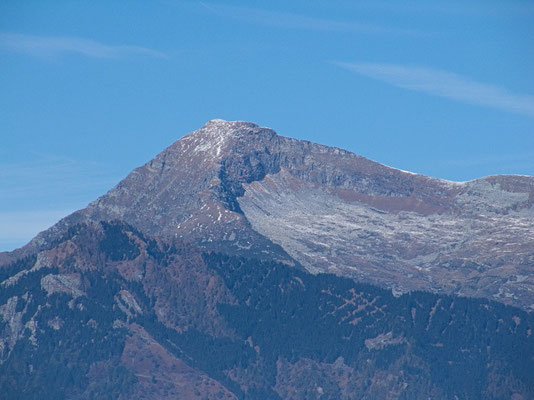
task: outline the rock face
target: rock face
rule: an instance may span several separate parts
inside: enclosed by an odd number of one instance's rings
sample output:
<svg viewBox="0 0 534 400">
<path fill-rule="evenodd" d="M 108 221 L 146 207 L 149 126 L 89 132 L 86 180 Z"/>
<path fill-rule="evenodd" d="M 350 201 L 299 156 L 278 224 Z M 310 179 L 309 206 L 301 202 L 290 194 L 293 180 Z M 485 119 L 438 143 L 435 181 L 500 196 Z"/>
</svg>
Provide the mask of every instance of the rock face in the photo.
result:
<svg viewBox="0 0 534 400">
<path fill-rule="evenodd" d="M 5 399 L 241 399 L 245 400 L 318 399 L 345 400 L 368 399 L 473 399 L 534 398 L 534 314 L 496 302 L 419 292 L 394 296 L 391 291 L 329 274 L 316 275 L 272 261 L 266 262 L 204 251 L 182 241 L 154 238 L 124 223 L 100 221 L 72 226 L 53 246 L 0 269 L 0 392 Z"/>
<path fill-rule="evenodd" d="M 30 253 L 47 247 L 71 227 L 80 222 L 120 219 L 153 236 L 180 238 L 210 250 L 303 266 L 312 273 L 329 272 L 388 287 L 399 293 L 415 289 L 488 298 L 534 310 L 534 178 L 523 176 L 494 176 L 461 183 L 440 180 L 387 167 L 344 150 L 279 136 L 273 130 L 250 123 L 213 120 L 200 129 L 183 137 L 143 166 L 136 169 L 108 193 L 36 237 L 22 252 Z"/>
<path fill-rule="evenodd" d="M 460 183 L 439 180 L 390 168 L 343 150 L 278 136 L 274 131 L 251 123 L 212 120 L 202 128 L 180 139 L 142 167 L 136 169 L 108 193 L 41 234 L 28 245 L 26 250 L 45 248 L 70 227 L 80 222 L 119 219 L 151 235 L 183 238 L 207 249 L 294 264 L 299 263 L 313 273 L 330 272 L 385 286 L 400 292 L 417 289 L 494 299 L 534 310 L 534 178 L 521 176 L 496 176 Z"/>
<path fill-rule="evenodd" d="M 534 216 L 528 203 L 530 194 L 526 192 L 509 192 L 503 189 L 498 180 L 509 182 L 517 177 L 497 177 L 459 184 L 449 184 L 440 197 L 402 208 L 402 204 L 410 201 L 410 197 L 372 196 L 365 201 L 358 200 L 359 192 L 344 188 L 340 196 L 339 188 L 315 185 L 296 179 L 286 170 L 246 186 L 246 193 L 238 202 L 255 230 L 279 244 L 293 257 L 312 272 L 330 272 L 389 287 L 398 292 L 418 289 L 476 297 L 486 297 L 534 310 L 533 284 L 534 248 Z M 440 202 L 440 211 L 427 211 Z M 391 207 L 380 202 L 401 203 Z"/>
<path fill-rule="evenodd" d="M 214 120 L 206 124 L 203 128 L 180 139 L 142 167 L 137 168 L 108 193 L 90 204 L 87 208 L 74 213 L 49 230 L 36 237 L 30 244 L 29 248 L 40 248 L 45 247 L 71 226 L 83 221 L 122 220 L 149 234 L 164 237 L 180 237 L 197 243 L 206 248 L 228 252 L 245 252 L 251 256 L 263 258 L 267 257 L 292 262 L 286 253 L 278 246 L 252 229 L 249 222 L 243 214 L 236 199 L 243 194 L 242 183 L 262 179 L 266 173 L 274 173 L 278 170 L 276 159 L 269 150 L 272 146 L 285 141 L 272 131 L 247 122 L 229 122 Z"/>
<path fill-rule="evenodd" d="M 408 398 L 523 399 L 534 398 L 534 273 L 534 177 L 496 176 L 463 183 L 448 182 L 390 168 L 343 150 L 278 136 L 274 131 L 250 123 L 215 120 L 179 140 L 123 180 L 111 191 L 37 236 L 26 247 L 0 255 L 0 392 L 5 398 L 130 399 L 404 399 Z"/>
</svg>

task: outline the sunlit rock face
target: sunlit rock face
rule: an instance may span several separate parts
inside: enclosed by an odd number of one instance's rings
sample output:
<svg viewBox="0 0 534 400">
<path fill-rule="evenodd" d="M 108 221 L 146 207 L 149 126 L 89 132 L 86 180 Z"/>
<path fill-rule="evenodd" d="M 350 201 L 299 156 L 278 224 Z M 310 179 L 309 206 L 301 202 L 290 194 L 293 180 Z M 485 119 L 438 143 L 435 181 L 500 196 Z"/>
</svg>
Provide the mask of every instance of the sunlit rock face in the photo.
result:
<svg viewBox="0 0 534 400">
<path fill-rule="evenodd" d="M 170 146 L 148 163 L 132 172 L 111 191 L 44 232 L 18 251 L 0 254 L 0 391 L 5 398 L 117 399 L 404 399 L 409 398 L 534 399 L 534 316 L 533 309 L 534 222 L 534 178 L 521 176 L 495 176 L 462 183 L 448 182 L 390 168 L 339 149 L 278 136 L 274 131 L 251 123 L 214 120 Z"/>
<path fill-rule="evenodd" d="M 245 195 L 239 199 L 241 207 L 254 229 L 282 246 L 286 252 L 313 273 L 327 272 L 354 277 L 358 280 L 388 286 L 398 293 L 416 289 L 490 298 L 533 309 L 532 278 L 534 227 L 532 209 L 521 205 L 529 200 L 529 193 L 510 193 L 488 180 L 450 185 L 450 201 L 438 212 L 428 212 L 429 204 L 410 205 L 403 209 L 381 204 L 386 201 L 396 202 L 396 198 L 370 197 L 364 201 L 356 200 L 359 193 L 344 189 L 342 196 L 335 187 L 306 182 L 295 178 L 287 170 L 247 185 Z M 501 202 L 485 203 L 490 196 Z M 480 185 L 486 190 L 481 196 Z M 354 196 L 347 201 L 347 193 Z"/>
<path fill-rule="evenodd" d="M 473 399 L 532 398 L 534 377 L 534 313 L 486 300 L 415 291 L 401 295 L 392 291 L 330 274 L 312 274 L 285 264 L 207 252 L 181 240 L 155 238 L 119 221 L 75 224 L 52 247 L 0 268 L 0 386 L 5 399 L 33 398 L 60 399 L 116 398 L 121 399 L 343 399 Z"/>
<path fill-rule="evenodd" d="M 391 288 L 397 293 L 418 289 L 488 298 L 534 310 L 534 178 L 522 176 L 495 176 L 459 183 L 440 180 L 387 167 L 344 150 L 279 136 L 272 130 L 248 122 L 213 120 L 200 129 L 181 138 L 143 166 L 136 169 L 108 193 L 41 234 L 20 252 L 27 254 L 49 246 L 76 223 L 103 220 L 122 220 L 150 235 L 185 240 L 208 250 L 282 262 L 303 267 L 314 273 L 330 272 Z"/>
</svg>

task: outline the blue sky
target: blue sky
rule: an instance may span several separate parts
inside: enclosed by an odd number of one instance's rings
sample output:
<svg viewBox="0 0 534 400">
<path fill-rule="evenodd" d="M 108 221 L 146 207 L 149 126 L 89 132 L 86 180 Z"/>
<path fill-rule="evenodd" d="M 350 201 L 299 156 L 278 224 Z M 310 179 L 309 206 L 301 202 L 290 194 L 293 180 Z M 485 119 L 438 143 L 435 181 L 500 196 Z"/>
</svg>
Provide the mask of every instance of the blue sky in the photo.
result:
<svg viewBox="0 0 534 400">
<path fill-rule="evenodd" d="M 63 216 L 103 194 L 136 166 L 143 164 L 169 144 L 213 118 L 251 121 L 274 128 L 279 134 L 340 147 L 397 168 L 451 180 L 467 180 L 494 174 L 534 174 L 534 3 L 530 1 L 318 1 L 153 1 L 1 1 L 0 9 L 0 251 L 16 248 Z"/>
</svg>

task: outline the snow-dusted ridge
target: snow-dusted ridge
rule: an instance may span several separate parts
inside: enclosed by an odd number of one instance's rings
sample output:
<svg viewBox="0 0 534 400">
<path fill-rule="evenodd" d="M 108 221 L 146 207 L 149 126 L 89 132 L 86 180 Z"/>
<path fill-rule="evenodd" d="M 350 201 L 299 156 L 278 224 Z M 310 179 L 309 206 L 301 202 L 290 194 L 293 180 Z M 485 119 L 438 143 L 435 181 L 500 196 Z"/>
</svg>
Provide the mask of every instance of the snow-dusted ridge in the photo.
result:
<svg viewBox="0 0 534 400">
<path fill-rule="evenodd" d="M 215 119 L 177 141 L 144 165 L 134 170 L 114 188 L 84 209 L 74 213 L 38 236 L 17 254 L 28 254 L 48 246 L 75 224 L 103 220 L 121 220 L 150 235 L 168 238 L 180 238 L 208 250 L 301 265 L 314 272 L 332 272 L 400 290 L 432 290 L 486 297 L 527 308 L 534 304 L 534 277 L 531 270 L 534 260 L 534 178 L 518 176 L 493 176 L 466 182 L 451 182 L 389 167 L 342 149 L 277 135 L 273 130 L 249 122 Z"/>
</svg>

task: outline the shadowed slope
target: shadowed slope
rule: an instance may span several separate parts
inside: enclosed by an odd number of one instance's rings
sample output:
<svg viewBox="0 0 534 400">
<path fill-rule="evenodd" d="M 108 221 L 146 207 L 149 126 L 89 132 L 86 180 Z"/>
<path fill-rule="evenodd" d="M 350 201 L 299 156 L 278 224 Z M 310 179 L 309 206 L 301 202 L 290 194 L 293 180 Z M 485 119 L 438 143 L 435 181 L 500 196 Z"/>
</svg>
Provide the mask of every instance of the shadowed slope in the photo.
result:
<svg viewBox="0 0 534 400">
<path fill-rule="evenodd" d="M 344 150 L 279 136 L 274 131 L 248 122 L 213 120 L 200 129 L 183 137 L 143 166 L 136 169 L 108 193 L 39 235 L 13 257 L 45 249 L 70 227 L 80 222 L 118 219 L 127 222 L 143 232 L 163 238 L 180 238 L 206 249 L 265 260 L 276 260 L 292 265 L 301 264 L 311 272 L 331 272 L 392 288 L 398 292 L 417 289 L 491 298 L 528 309 L 534 306 L 534 240 L 534 178 L 521 176 L 495 176 L 462 183 L 449 182 L 402 171 L 379 164 Z"/>
</svg>

